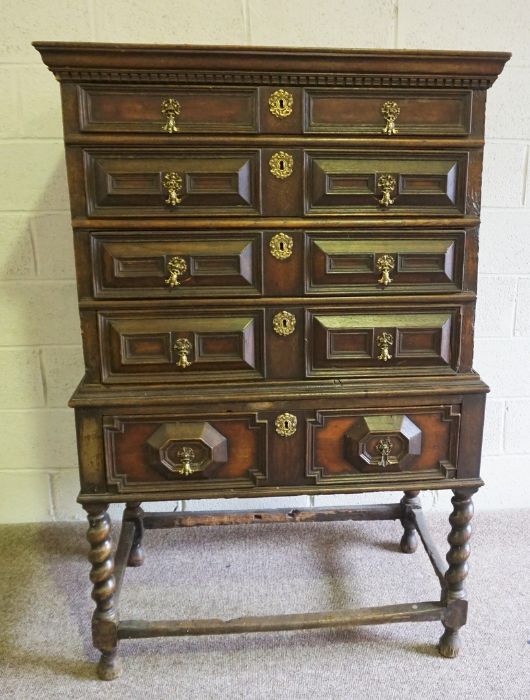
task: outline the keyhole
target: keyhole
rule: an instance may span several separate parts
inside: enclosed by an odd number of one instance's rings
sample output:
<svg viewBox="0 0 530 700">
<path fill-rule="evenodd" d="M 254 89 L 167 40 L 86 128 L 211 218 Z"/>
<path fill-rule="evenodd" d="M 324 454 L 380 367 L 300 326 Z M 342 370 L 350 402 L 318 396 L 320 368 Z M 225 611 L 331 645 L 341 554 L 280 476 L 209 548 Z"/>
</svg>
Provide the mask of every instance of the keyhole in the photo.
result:
<svg viewBox="0 0 530 700">
<path fill-rule="evenodd" d="M 284 244 L 282 240 L 279 245 L 280 249 L 280 251 L 284 252 Z"/>
<path fill-rule="evenodd" d="M 279 168 L 282 172 L 284 169 L 284 162 L 285 161 L 281 160 L 279 162 Z"/>
<path fill-rule="evenodd" d="M 282 321 L 283 327 L 286 328 L 287 328 L 287 320 L 284 318 Z"/>
<path fill-rule="evenodd" d="M 287 431 L 289 428 L 289 423 L 288 421 L 284 421 L 284 426 Z"/>
<path fill-rule="evenodd" d="M 280 108 L 283 109 L 284 105 L 284 101 L 283 98 L 280 98 L 279 103 Z"/>
</svg>

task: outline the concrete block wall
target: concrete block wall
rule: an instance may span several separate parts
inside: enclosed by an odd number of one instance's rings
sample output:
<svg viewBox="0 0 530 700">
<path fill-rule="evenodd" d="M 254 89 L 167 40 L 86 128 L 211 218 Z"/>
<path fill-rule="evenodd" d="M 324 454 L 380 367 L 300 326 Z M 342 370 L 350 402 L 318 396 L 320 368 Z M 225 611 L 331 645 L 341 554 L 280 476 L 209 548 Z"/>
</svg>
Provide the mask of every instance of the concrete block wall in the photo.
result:
<svg viewBox="0 0 530 700">
<path fill-rule="evenodd" d="M 488 96 L 479 298 L 475 365 L 491 385 L 485 436 L 483 470 L 487 485 L 476 498 L 481 507 L 513 507 L 530 505 L 530 337 L 530 188 L 529 165 L 530 123 L 530 44 L 527 30 L 530 25 L 530 4 L 525 0 L 474 0 L 328 0 L 324 3 L 313 0 L 173 0 L 54 0 L 4 0 L 0 37 L 0 383 L 0 522 L 32 521 L 83 517 L 81 509 L 74 503 L 77 490 L 76 453 L 73 414 L 65 404 L 83 373 L 61 128 L 59 87 L 29 43 L 33 40 L 63 40 L 172 43 L 202 43 L 493 50 L 511 50 L 514 57 Z M 426 498 L 435 508 L 447 503 L 447 494 Z M 364 500 L 334 497 L 334 502 Z M 330 498 L 315 498 L 315 503 L 328 503 Z M 192 502 L 172 507 L 194 507 Z"/>
</svg>

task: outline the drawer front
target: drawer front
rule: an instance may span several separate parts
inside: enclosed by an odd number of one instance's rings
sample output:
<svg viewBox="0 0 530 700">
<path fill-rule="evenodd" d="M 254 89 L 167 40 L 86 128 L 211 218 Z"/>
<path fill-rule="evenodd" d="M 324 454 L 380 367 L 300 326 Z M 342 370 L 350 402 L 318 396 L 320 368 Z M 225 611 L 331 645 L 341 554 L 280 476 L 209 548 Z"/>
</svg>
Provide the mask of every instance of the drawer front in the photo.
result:
<svg viewBox="0 0 530 700">
<path fill-rule="evenodd" d="M 322 310 L 316 309 L 306 311 L 310 350 L 307 357 L 307 376 L 340 376 L 364 374 L 374 375 L 418 372 L 451 373 L 457 369 L 458 357 L 459 313 L 450 309 L 430 310 L 360 313 L 349 313 L 344 309 Z"/>
<path fill-rule="evenodd" d="M 182 493 L 202 487 L 221 489 L 248 489 L 267 482 L 267 423 L 257 421 L 254 413 L 237 413 L 230 416 L 220 414 L 194 415 L 181 414 L 161 416 L 115 416 L 103 417 L 103 436 L 106 461 L 106 485 L 119 493 L 161 491 L 176 488 Z"/>
<path fill-rule="evenodd" d="M 399 233 L 393 232 L 330 232 L 306 233 L 306 292 L 310 294 L 372 294 L 454 292 L 461 291 L 465 240 L 465 231 L 420 231 Z"/>
<path fill-rule="evenodd" d="M 438 480 L 456 477 L 456 471 L 460 422 L 460 407 L 451 405 L 364 411 L 325 410 L 317 412 L 316 420 L 309 425 L 309 454 L 307 475 L 314 478 L 317 484 L 371 481 L 389 483 L 410 480 Z"/>
<path fill-rule="evenodd" d="M 468 156 L 468 152 L 394 152 L 382 151 L 378 154 L 370 155 L 361 152 L 327 151 L 306 151 L 306 178 L 305 189 L 306 215 L 335 214 L 391 216 L 414 215 L 438 215 L 449 216 L 464 215 Z"/>
<path fill-rule="evenodd" d="M 263 313 L 258 310 L 216 313 L 191 310 L 174 312 L 111 312 L 99 314 L 100 349 L 102 361 L 102 379 L 104 383 L 147 382 L 192 383 L 214 381 L 228 381 L 265 378 L 264 357 Z"/>
<path fill-rule="evenodd" d="M 211 149 L 188 151 L 167 148 L 162 151 L 117 149 L 113 151 L 91 150 L 84 153 L 84 162 L 87 185 L 87 207 L 89 215 L 104 217 L 159 217 L 204 216 L 233 214 L 250 216 L 260 214 L 260 150 L 219 150 Z"/>
<path fill-rule="evenodd" d="M 472 91 L 460 91 L 428 92 L 377 90 L 366 91 L 353 89 L 332 89 L 306 89 L 305 94 L 305 132 L 318 134 L 343 133 L 371 136 L 378 135 L 385 137 L 434 136 L 467 136 L 471 129 L 471 113 Z"/>
<path fill-rule="evenodd" d="M 215 86 L 180 89 L 176 88 L 142 86 L 138 88 L 126 86 L 85 85 L 78 87 L 80 126 L 82 132 L 133 132 L 164 134 L 178 139 L 178 133 L 258 133 L 258 101 L 256 88 L 226 88 Z"/>
<path fill-rule="evenodd" d="M 200 297 L 241 296 L 257 296 L 262 294 L 261 263 L 262 232 L 241 233 L 228 230 L 222 234 L 202 232 L 192 233 L 179 233 L 144 232 L 120 234 L 109 232 L 91 234 L 91 248 L 94 273 L 94 297 L 99 298 L 165 298 L 175 299 Z"/>
</svg>

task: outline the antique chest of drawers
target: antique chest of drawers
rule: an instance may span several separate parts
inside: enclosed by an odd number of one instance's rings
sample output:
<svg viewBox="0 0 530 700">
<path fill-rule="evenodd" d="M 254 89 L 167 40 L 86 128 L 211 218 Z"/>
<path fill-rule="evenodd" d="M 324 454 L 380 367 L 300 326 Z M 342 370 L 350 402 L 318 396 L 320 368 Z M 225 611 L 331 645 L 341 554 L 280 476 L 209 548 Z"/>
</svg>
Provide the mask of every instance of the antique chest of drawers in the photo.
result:
<svg viewBox="0 0 530 700">
<path fill-rule="evenodd" d="M 486 386 L 472 369 L 479 216 L 486 93 L 510 54 L 35 43 L 60 83 L 86 374 L 71 400 L 77 419 L 81 488 L 79 500 L 88 512 L 94 600 L 94 644 L 101 650 L 100 677 L 110 679 L 119 674 L 118 640 L 131 637 L 286 629 L 440 619 L 446 627 L 438 648 L 447 657 L 459 652 L 458 629 L 465 623 L 465 579 L 473 493 L 482 483 L 479 470 Z M 377 518 L 400 519 L 404 528 L 401 551 L 414 552 L 417 530 L 442 584 L 441 601 L 339 612 L 221 621 L 152 622 L 120 620 L 115 604 L 126 565 L 141 565 L 143 528 L 169 524 L 164 514 L 143 514 L 141 501 L 352 492 L 404 490 L 401 501 L 391 506 L 235 513 L 171 514 L 171 525 Z M 425 528 L 417 494 L 426 488 L 454 490 L 447 565 L 436 552 Z M 127 504 L 116 558 L 112 554 L 107 506 L 113 501 Z"/>
</svg>

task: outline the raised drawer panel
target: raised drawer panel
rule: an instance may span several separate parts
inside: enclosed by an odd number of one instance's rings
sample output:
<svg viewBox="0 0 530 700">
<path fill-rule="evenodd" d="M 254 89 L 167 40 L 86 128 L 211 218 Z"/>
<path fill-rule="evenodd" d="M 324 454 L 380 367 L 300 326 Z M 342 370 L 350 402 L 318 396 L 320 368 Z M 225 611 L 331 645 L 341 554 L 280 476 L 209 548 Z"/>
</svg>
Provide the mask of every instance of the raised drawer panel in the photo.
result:
<svg viewBox="0 0 530 700">
<path fill-rule="evenodd" d="M 247 489 L 267 482 L 267 423 L 258 421 L 254 413 L 228 415 L 219 414 L 193 415 L 180 414 L 163 416 L 120 416 L 103 418 L 103 436 L 105 448 L 107 485 L 119 493 L 128 493 L 136 491 L 149 492 L 177 487 L 182 493 L 203 486 L 216 488 Z"/>
<path fill-rule="evenodd" d="M 414 215 L 442 215 L 449 216 L 464 215 L 468 156 L 467 152 L 382 152 L 374 155 L 358 152 L 331 151 L 327 152 L 307 151 L 306 192 L 306 214 L 313 215 L 341 214 L 391 216 Z M 382 178 L 389 178 L 386 195 Z"/>
<path fill-rule="evenodd" d="M 377 135 L 393 137 L 422 136 L 467 136 L 471 129 L 472 91 L 448 92 L 375 90 L 367 91 L 352 89 L 330 89 L 306 89 L 305 94 L 305 132 L 319 134 L 339 133 L 353 135 Z M 383 113 L 387 102 L 399 110 L 395 119 L 395 127 L 388 129 L 388 122 Z"/>
<path fill-rule="evenodd" d="M 439 480 L 456 476 L 458 441 L 461 415 L 459 406 L 445 405 L 406 409 L 386 409 L 367 412 L 336 410 L 317 411 L 316 420 L 309 424 L 309 440 L 310 450 L 307 475 L 313 477 L 317 483 L 344 483 L 369 480 L 385 482 L 413 480 Z"/>
<path fill-rule="evenodd" d="M 201 88 L 180 88 L 149 86 L 134 87 L 114 85 L 84 85 L 78 87 L 80 123 L 80 130 L 84 132 L 135 132 L 165 134 L 178 140 L 178 133 L 258 133 L 258 107 L 257 90 L 253 88 L 227 88 L 212 86 Z"/>
<path fill-rule="evenodd" d="M 458 355 L 457 333 L 459 324 L 458 315 L 452 310 L 423 311 L 409 312 L 404 311 L 365 313 L 349 313 L 344 310 L 315 309 L 307 311 L 307 321 L 310 340 L 307 361 L 307 376 L 340 376 L 362 374 L 379 375 L 403 371 L 409 372 L 425 370 L 446 373 L 456 371 Z"/>
<path fill-rule="evenodd" d="M 103 381 L 107 383 L 140 382 L 166 382 L 175 383 L 263 379 L 265 373 L 264 364 L 263 313 L 259 311 L 214 313 L 190 310 L 175 312 L 158 312 L 151 309 L 147 315 L 140 312 L 111 312 L 99 314 L 99 326 Z"/>
<path fill-rule="evenodd" d="M 462 279 L 465 237 L 465 231 L 419 231 L 402 233 L 360 232 L 353 233 L 331 232 L 306 233 L 306 292 L 310 294 L 371 294 L 456 292 L 462 290 Z"/>
<path fill-rule="evenodd" d="M 122 235 L 109 232 L 91 234 L 91 246 L 94 275 L 94 297 L 99 298 L 168 298 L 173 299 L 203 297 L 236 296 L 259 296 L 262 291 L 261 258 L 261 232 L 242 233 L 227 231 L 222 234 L 205 232 L 191 233 L 133 232 Z"/>
<path fill-rule="evenodd" d="M 87 206 L 89 215 L 105 217 L 150 217 L 205 216 L 231 214 L 251 216 L 260 213 L 260 150 L 225 151 L 212 149 L 189 151 L 176 150 L 167 148 L 162 152 L 142 150 L 85 151 L 84 155 L 88 202 Z M 166 184 L 166 175 L 176 175 L 173 184 Z M 171 204 L 171 190 L 174 196 Z"/>
</svg>

